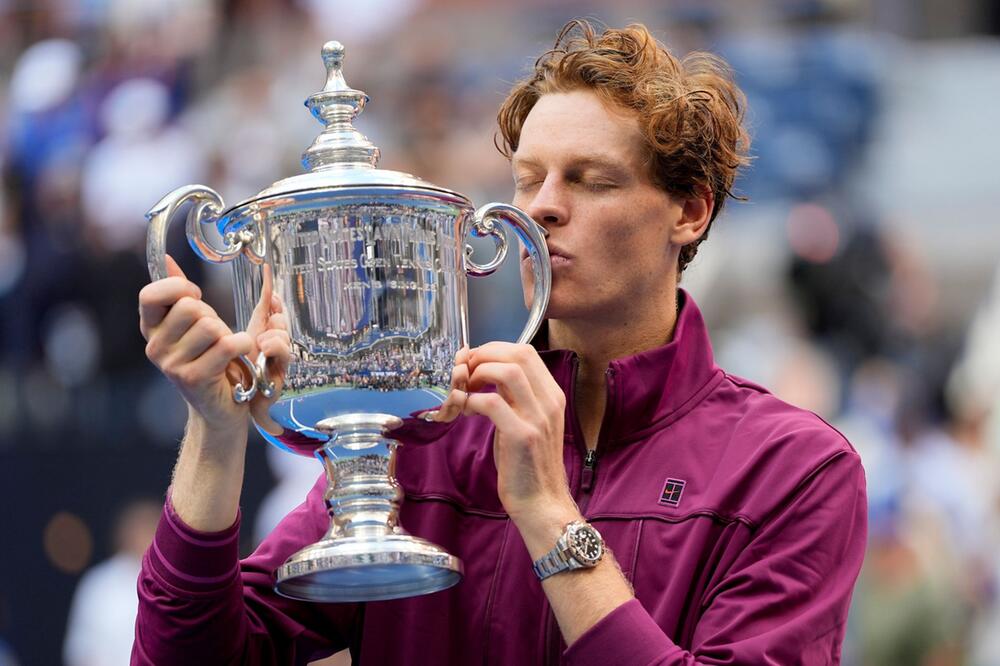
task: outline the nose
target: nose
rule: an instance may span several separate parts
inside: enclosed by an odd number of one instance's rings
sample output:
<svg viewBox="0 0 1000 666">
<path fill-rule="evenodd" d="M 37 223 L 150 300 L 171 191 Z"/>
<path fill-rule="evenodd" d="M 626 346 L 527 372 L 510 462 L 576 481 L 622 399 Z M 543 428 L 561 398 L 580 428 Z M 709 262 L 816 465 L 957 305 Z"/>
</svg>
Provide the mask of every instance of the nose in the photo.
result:
<svg viewBox="0 0 1000 666">
<path fill-rule="evenodd" d="M 556 174 L 550 174 L 543 182 L 528 205 L 525 210 L 536 222 L 544 227 L 565 224 L 569 218 L 569 208 Z"/>
</svg>

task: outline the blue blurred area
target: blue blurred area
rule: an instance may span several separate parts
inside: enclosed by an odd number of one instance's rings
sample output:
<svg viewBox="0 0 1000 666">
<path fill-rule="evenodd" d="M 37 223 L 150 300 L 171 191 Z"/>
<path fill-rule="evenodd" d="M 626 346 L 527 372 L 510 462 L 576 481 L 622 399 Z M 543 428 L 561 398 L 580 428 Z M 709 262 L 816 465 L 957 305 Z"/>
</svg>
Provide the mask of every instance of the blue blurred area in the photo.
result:
<svg viewBox="0 0 1000 666">
<path fill-rule="evenodd" d="M 746 203 L 731 202 L 683 280 L 708 316 L 720 366 L 762 383 L 786 400 L 818 412 L 843 430 L 861 452 L 868 473 L 872 535 L 868 560 L 856 597 L 844 660 L 848 664 L 1000 664 L 999 558 L 1000 512 L 1000 292 L 996 114 L 1000 98 L 1000 11 L 986 1 L 867 2 L 825 1 L 512 3 L 374 0 L 349 6 L 319 1 L 54 0 L 26 5 L 0 0 L 0 502 L 8 508 L 0 567 L 0 664 L 58 663 L 71 594 L 84 571 L 112 554 L 112 515 L 136 497 L 162 498 L 187 411 L 177 394 L 146 360 L 136 317 L 136 295 L 146 282 L 144 212 L 171 188 L 198 181 L 212 187 L 231 205 L 300 170 L 299 156 L 320 129 L 301 102 L 323 84 L 319 47 L 333 37 L 347 44 L 346 80 L 372 97 L 358 125 L 382 150 L 382 164 L 466 194 L 478 205 L 512 196 L 509 169 L 492 144 L 496 109 L 509 88 L 573 15 L 594 15 L 613 25 L 643 20 L 677 53 L 706 48 L 728 59 L 748 97 L 754 163 L 736 184 Z M 471 340 L 514 339 L 526 316 L 514 263 L 485 280 L 470 280 Z M 320 471 L 275 461 L 259 441 L 252 449 L 243 504 L 247 522 L 272 488 L 295 501 Z M 227 321 L 235 321 L 228 268 L 202 264 L 174 228 L 169 249 Z M 272 502 L 260 514 L 283 510 Z"/>
</svg>

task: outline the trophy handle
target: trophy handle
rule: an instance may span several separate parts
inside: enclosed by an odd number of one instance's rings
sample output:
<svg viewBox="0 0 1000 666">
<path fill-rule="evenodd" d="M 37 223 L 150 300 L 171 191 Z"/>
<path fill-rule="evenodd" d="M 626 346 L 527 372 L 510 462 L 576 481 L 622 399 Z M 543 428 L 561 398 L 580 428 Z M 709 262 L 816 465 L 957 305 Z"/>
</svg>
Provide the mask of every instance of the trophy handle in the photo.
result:
<svg viewBox="0 0 1000 666">
<path fill-rule="evenodd" d="M 492 274 L 506 258 L 508 245 L 506 236 L 494 223 L 495 219 L 507 224 L 524 244 L 532 261 L 534 284 L 532 303 L 528 319 L 524 328 L 517 340 L 518 345 L 527 343 L 534 337 L 543 320 L 551 292 L 551 264 L 545 241 L 546 230 L 534 222 L 530 216 L 512 205 L 501 203 L 490 203 L 479 208 L 474 215 L 469 233 L 478 237 L 491 236 L 496 244 L 496 256 L 484 266 L 471 260 L 471 247 L 466 250 L 466 273 L 477 277 Z"/>
<path fill-rule="evenodd" d="M 226 238 L 227 246 L 221 250 L 214 248 L 205 236 L 201 224 L 214 223 L 225 206 L 218 192 L 201 185 L 188 185 L 175 190 L 160 200 L 145 216 L 150 222 L 146 249 L 148 269 L 152 281 L 167 278 L 166 253 L 167 230 L 177 208 L 188 202 L 194 203 L 188 214 L 186 226 L 186 235 L 196 254 L 206 261 L 217 263 L 227 262 L 239 256 L 247 245 L 254 241 L 253 232 L 245 229 L 236 234 L 228 234 Z M 238 357 L 249 373 L 250 387 L 245 389 L 242 382 L 233 387 L 233 396 L 236 403 L 246 403 L 258 392 L 269 398 L 274 395 L 274 384 L 267 379 L 265 367 L 266 359 L 262 352 L 255 363 L 245 355 Z"/>
</svg>

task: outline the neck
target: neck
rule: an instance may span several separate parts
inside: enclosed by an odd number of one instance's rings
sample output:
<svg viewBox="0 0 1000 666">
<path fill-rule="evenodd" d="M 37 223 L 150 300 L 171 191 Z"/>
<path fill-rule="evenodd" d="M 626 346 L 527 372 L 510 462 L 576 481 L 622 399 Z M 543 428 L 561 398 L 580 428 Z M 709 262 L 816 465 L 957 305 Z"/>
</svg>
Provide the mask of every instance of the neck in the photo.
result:
<svg viewBox="0 0 1000 666">
<path fill-rule="evenodd" d="M 575 405 L 587 447 L 592 450 L 596 446 L 606 406 L 606 371 L 611 361 L 663 345 L 672 339 L 677 317 L 677 290 L 671 290 L 669 297 L 661 300 L 656 307 L 647 303 L 633 312 L 616 319 L 607 317 L 590 320 L 564 319 L 548 321 L 549 348 L 574 350 L 579 357 L 580 362 L 575 389 Z"/>
<path fill-rule="evenodd" d="M 603 381 L 604 372 L 611 360 L 635 354 L 663 345 L 672 339 L 677 317 L 677 291 L 672 291 L 658 306 L 642 305 L 634 311 L 618 318 L 600 317 L 593 319 L 548 319 L 548 340 L 550 348 L 573 350 L 580 358 L 581 376 L 593 373 Z"/>
</svg>

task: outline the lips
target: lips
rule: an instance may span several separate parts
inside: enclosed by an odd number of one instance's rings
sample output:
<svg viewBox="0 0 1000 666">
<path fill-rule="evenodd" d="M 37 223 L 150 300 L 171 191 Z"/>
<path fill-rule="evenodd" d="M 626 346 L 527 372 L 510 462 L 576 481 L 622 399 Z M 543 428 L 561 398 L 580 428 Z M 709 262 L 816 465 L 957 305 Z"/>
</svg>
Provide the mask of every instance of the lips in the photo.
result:
<svg viewBox="0 0 1000 666">
<path fill-rule="evenodd" d="M 548 253 L 551 260 L 565 261 L 571 259 L 572 255 L 557 246 L 548 243 Z M 528 259 L 528 253 L 526 248 L 522 247 L 520 255 L 522 260 Z"/>
</svg>

